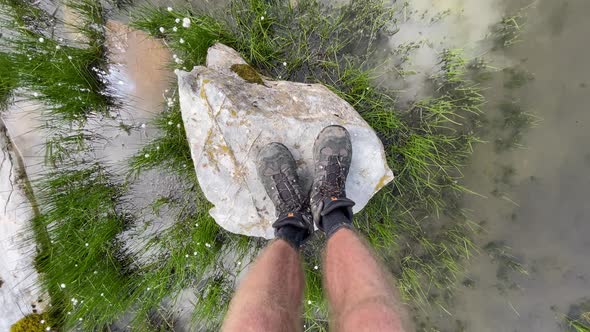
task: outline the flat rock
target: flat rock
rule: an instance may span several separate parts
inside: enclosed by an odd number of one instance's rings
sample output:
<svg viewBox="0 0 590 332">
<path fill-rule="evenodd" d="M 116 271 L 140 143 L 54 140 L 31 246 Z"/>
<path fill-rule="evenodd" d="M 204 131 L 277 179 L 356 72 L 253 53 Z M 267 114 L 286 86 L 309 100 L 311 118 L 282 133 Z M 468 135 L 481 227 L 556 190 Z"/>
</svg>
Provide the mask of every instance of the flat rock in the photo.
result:
<svg viewBox="0 0 590 332">
<path fill-rule="evenodd" d="M 179 93 L 183 119 L 200 185 L 206 197 L 215 206 L 210 211 L 211 216 L 225 229 L 234 233 L 271 239 L 274 235 L 272 224 L 276 219 L 274 207 L 257 175 L 256 158 L 261 148 L 271 142 L 281 142 L 289 148 L 297 162 L 299 175 L 305 191 L 310 189 L 313 172 L 312 148 L 316 137 L 324 127 L 335 124 L 343 126 L 351 133 L 353 152 L 352 164 L 346 185 L 348 196 L 357 203 L 354 209 L 355 213 L 363 209 L 373 195 L 395 178 L 386 161 L 383 146 L 373 130 L 359 115 L 353 107 L 322 85 L 267 80 L 262 78 L 264 84 L 250 83 L 232 71 L 232 65 L 246 63 L 235 50 L 221 44 L 216 44 L 208 50 L 207 67 L 199 66 L 188 72 L 177 70 Z"/>
</svg>

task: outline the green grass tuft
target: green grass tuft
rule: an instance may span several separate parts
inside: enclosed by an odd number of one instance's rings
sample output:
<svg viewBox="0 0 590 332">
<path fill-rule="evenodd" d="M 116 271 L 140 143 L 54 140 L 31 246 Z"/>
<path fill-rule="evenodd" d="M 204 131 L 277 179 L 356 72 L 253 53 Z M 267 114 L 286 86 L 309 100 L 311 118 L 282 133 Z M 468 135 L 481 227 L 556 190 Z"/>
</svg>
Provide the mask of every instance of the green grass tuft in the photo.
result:
<svg viewBox="0 0 590 332">
<path fill-rule="evenodd" d="M 128 304 L 121 295 L 130 291 L 126 282 L 127 267 L 122 264 L 120 245 L 115 237 L 128 226 L 128 216 L 118 211 L 115 203 L 121 194 L 121 190 L 102 166 L 97 164 L 87 166 L 82 169 L 68 169 L 63 167 L 48 175 L 38 187 L 40 193 L 38 197 L 42 215 L 41 220 L 49 234 L 51 244 L 48 250 L 40 253 L 37 264 L 45 286 L 52 295 L 51 316 L 58 317 L 60 325 L 67 327 L 73 327 L 79 324 L 89 329 L 109 323 L 104 317 L 116 317 L 126 310 Z"/>
<path fill-rule="evenodd" d="M 10 62 L 14 71 L 6 78 L 10 78 L 11 85 L 2 84 L 2 91 L 6 90 L 5 86 L 14 88 L 20 86 L 28 88 L 25 97 L 41 101 L 48 106 L 47 114 L 53 120 L 59 119 L 67 121 L 82 120 L 91 114 L 105 114 L 110 107 L 114 106 L 114 100 L 109 96 L 104 71 L 106 66 L 104 40 L 104 32 L 96 28 L 104 23 L 104 14 L 99 3 L 89 0 L 68 2 L 67 5 L 84 20 L 77 30 L 84 38 L 85 42 L 65 40 L 48 34 L 47 29 L 54 28 L 46 13 L 27 2 L 18 2 L 3 0 L 0 4 L 0 16 L 3 26 L 12 28 L 12 32 L 2 39 L 1 46 L 9 51 L 3 61 Z"/>
</svg>

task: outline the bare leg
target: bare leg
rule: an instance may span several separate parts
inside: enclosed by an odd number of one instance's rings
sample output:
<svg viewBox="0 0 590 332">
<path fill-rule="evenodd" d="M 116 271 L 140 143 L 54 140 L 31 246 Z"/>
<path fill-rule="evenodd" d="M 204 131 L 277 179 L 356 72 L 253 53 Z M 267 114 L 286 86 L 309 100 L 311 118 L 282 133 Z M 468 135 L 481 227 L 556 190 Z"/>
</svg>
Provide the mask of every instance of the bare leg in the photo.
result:
<svg viewBox="0 0 590 332">
<path fill-rule="evenodd" d="M 396 298 L 392 284 L 394 278 L 385 272 L 359 237 L 352 231 L 348 229 L 340 229 L 328 241 L 325 260 L 325 271 L 326 287 L 331 307 L 331 322 L 334 331 L 393 331 L 398 332 L 405 331 L 402 325 L 402 316 L 405 312 Z"/>
<path fill-rule="evenodd" d="M 221 331 L 237 331 L 241 332 L 250 331 L 300 331 L 302 327 L 301 317 L 304 283 L 303 272 L 299 254 L 293 247 L 283 240 L 278 240 L 273 242 L 261 253 L 240 285 L 232 301 Z"/>
</svg>

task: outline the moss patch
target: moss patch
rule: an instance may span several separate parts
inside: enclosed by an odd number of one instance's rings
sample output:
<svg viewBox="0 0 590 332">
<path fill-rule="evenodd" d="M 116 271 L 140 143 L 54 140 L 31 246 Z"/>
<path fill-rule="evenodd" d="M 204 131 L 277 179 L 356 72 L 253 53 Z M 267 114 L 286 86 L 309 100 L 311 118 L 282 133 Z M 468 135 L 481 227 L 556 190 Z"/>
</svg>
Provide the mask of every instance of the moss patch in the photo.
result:
<svg viewBox="0 0 590 332">
<path fill-rule="evenodd" d="M 239 76 L 243 79 L 249 83 L 254 83 L 262 85 L 264 85 L 264 83 L 260 75 L 250 66 L 246 64 L 233 64 L 230 69 Z"/>
<path fill-rule="evenodd" d="M 48 315 L 45 313 L 43 314 L 30 314 L 24 317 L 13 325 L 12 325 L 9 332 L 37 332 L 37 331 L 41 332 L 45 331 L 48 326 L 51 330 L 51 325 L 48 319 Z"/>
</svg>

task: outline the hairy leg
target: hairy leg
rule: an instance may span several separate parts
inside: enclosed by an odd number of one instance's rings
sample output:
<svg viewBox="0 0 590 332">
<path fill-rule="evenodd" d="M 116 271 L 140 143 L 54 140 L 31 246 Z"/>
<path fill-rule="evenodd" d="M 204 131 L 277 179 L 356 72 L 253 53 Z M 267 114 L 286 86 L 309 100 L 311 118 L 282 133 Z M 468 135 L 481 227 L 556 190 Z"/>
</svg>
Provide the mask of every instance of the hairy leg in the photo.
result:
<svg viewBox="0 0 590 332">
<path fill-rule="evenodd" d="M 231 303 L 223 325 L 222 331 L 300 331 L 302 326 L 301 317 L 304 283 L 303 272 L 299 253 L 284 240 L 275 240 L 259 256 L 239 286 Z"/>
<path fill-rule="evenodd" d="M 355 232 L 344 228 L 339 230 L 330 237 L 327 244 L 325 259 L 325 281 L 331 312 L 331 323 L 334 331 L 393 331 L 397 332 L 406 331 L 402 325 L 402 318 L 405 314 L 405 310 L 398 300 L 394 292 L 393 283 L 393 277 L 383 269 L 367 247 Z"/>
</svg>

